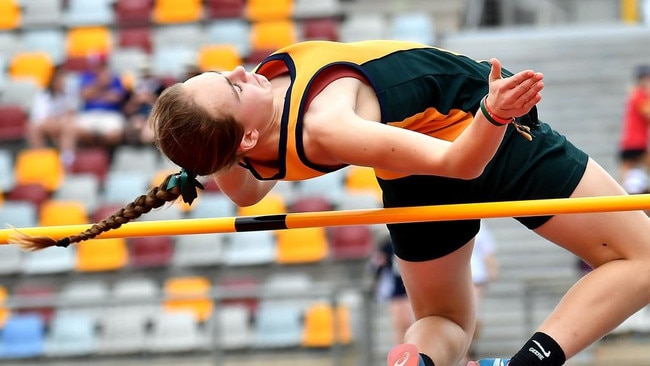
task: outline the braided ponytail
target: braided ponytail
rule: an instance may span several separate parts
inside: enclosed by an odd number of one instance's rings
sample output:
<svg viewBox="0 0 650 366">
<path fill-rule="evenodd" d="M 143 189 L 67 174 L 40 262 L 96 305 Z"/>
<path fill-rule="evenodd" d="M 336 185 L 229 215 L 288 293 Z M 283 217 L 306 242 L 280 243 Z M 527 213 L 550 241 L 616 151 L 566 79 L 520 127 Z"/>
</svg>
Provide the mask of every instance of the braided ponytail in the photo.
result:
<svg viewBox="0 0 650 366">
<path fill-rule="evenodd" d="M 67 247 L 70 243 L 76 243 L 94 238 L 103 232 L 118 228 L 122 225 L 138 218 L 142 215 L 162 206 L 168 202 L 176 201 L 181 195 L 181 187 L 177 185 L 168 187 L 169 180 L 176 175 L 173 174 L 166 177 L 160 185 L 152 188 L 145 194 L 138 197 L 133 201 L 110 216 L 94 224 L 87 230 L 78 234 L 57 240 L 52 238 L 43 236 L 33 237 L 28 236 L 19 232 L 11 236 L 10 242 L 18 244 L 24 249 L 34 251 L 53 246 Z"/>
</svg>

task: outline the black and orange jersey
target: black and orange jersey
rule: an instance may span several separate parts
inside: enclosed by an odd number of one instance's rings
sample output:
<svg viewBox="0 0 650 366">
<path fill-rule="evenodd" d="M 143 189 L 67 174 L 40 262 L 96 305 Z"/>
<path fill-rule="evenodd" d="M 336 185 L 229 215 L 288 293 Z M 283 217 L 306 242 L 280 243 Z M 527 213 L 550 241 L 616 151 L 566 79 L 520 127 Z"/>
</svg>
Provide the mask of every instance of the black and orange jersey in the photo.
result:
<svg viewBox="0 0 650 366">
<path fill-rule="evenodd" d="M 266 164 L 244 159 L 243 164 L 259 179 L 300 180 L 315 177 L 340 168 L 320 166 L 307 159 L 302 141 L 303 117 L 313 96 L 333 80 L 340 77 L 355 77 L 362 80 L 373 88 L 379 101 L 382 123 L 419 132 L 436 138 L 452 141 L 464 130 L 473 119 L 481 98 L 487 94 L 490 64 L 438 48 L 404 41 L 377 40 L 346 43 L 319 41 L 310 41 L 295 44 L 277 51 L 261 62 L 253 71 L 270 78 L 285 74 L 290 77 L 291 83 L 287 93 L 281 123 L 281 132 L 278 161 L 272 164 Z M 404 175 L 386 171 L 376 171 L 378 176 L 385 179 L 395 178 Z"/>
</svg>

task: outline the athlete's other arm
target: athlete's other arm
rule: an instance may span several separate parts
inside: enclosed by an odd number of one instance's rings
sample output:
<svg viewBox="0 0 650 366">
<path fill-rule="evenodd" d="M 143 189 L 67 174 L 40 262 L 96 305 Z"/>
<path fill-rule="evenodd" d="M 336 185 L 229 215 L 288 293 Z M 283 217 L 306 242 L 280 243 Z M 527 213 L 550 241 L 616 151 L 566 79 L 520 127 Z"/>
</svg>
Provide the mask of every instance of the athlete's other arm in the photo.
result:
<svg viewBox="0 0 650 366">
<path fill-rule="evenodd" d="M 480 175 L 487 164 L 493 157 L 504 135 L 505 127 L 497 127 L 490 123 L 481 112 L 476 113 L 474 120 L 460 136 L 452 142 L 444 141 L 419 133 L 363 119 L 354 112 L 354 98 L 342 96 L 332 100 L 328 114 L 321 123 L 314 124 L 319 128 L 314 133 L 322 150 L 327 152 L 331 160 L 349 164 L 367 166 L 409 174 L 437 175 L 462 179 L 471 179 Z M 505 79 L 501 78 L 501 63 L 497 60 L 492 58 L 492 67 L 489 78 L 489 94 L 487 103 L 492 112 L 502 118 L 508 118 L 523 115 L 541 100 L 542 74 L 526 70 Z M 342 121 L 340 123 L 324 123 L 332 120 Z"/>
<path fill-rule="evenodd" d="M 275 186 L 276 182 L 272 180 L 266 181 L 261 181 L 257 179 L 246 169 L 238 165 L 235 165 L 228 170 L 221 172 L 215 173 L 213 177 L 222 192 L 228 196 L 237 206 L 250 206 L 260 201 Z"/>
</svg>

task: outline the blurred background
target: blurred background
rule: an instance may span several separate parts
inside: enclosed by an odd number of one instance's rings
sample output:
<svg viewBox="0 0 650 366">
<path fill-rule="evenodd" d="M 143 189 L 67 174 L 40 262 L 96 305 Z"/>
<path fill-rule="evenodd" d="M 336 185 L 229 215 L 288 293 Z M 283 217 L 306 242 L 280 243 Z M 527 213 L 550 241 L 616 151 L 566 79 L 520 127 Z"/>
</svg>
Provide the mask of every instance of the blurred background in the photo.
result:
<svg viewBox="0 0 650 366">
<path fill-rule="evenodd" d="M 382 38 L 412 40 L 448 49 L 479 59 L 498 57 L 511 72 L 531 68 L 546 75 L 539 115 L 597 160 L 616 177 L 618 169 L 617 151 L 626 98 L 638 65 L 650 63 L 650 1 L 637 0 L 75 0 L 0 0 L 0 222 L 17 227 L 88 223 L 103 219 L 178 169 L 163 159 L 153 146 L 145 121 L 152 102 L 166 86 L 206 70 L 228 70 L 242 63 L 249 70 L 273 50 L 300 40 L 320 39 L 348 41 Z M 388 302 L 377 298 L 377 272 L 371 259 L 387 235 L 382 225 L 260 232 L 93 240 L 65 249 L 51 248 L 38 252 L 24 252 L 13 246 L 0 246 L 0 365 L 144 365 L 149 363 L 183 365 L 382 365 L 395 336 Z M 494 240 L 499 273 L 484 291 L 481 333 L 472 350 L 475 357 L 512 355 L 575 280 L 589 270 L 576 257 L 542 240 L 511 219 L 485 219 Z M 179 204 L 154 211 L 142 219 L 159 220 L 381 207 L 378 189 L 371 170 L 349 167 L 334 174 L 300 183 L 281 183 L 265 200 L 250 208 L 238 209 L 209 181 L 192 207 Z M 646 308 L 567 364 L 574 365 L 648 365 L 650 361 L 650 313 Z"/>
</svg>

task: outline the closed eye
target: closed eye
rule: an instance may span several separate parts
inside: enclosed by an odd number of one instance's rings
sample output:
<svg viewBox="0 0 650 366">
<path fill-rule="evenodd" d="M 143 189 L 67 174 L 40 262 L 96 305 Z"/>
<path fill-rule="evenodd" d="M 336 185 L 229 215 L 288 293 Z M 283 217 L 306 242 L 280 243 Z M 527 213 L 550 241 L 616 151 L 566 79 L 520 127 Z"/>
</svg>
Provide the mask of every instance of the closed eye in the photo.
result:
<svg viewBox="0 0 650 366">
<path fill-rule="evenodd" d="M 242 85 L 240 85 L 237 83 L 233 83 L 232 85 L 237 88 L 238 88 L 241 93 L 243 90 L 241 86 Z"/>
</svg>

